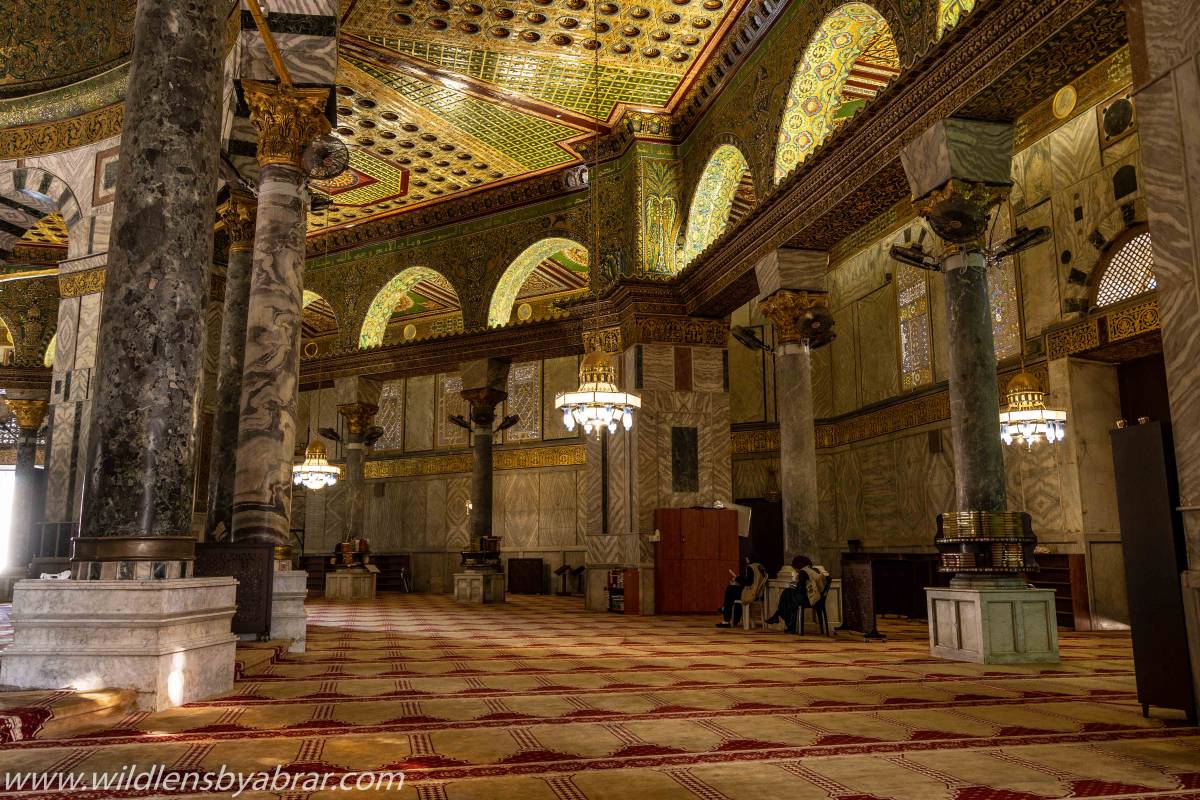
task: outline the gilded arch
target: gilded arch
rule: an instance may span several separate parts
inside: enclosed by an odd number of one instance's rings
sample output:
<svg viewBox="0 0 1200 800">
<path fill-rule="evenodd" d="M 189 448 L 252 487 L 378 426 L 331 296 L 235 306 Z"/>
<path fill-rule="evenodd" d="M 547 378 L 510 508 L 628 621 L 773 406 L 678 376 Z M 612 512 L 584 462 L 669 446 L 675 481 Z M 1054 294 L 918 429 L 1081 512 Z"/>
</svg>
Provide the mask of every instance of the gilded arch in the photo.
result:
<svg viewBox="0 0 1200 800">
<path fill-rule="evenodd" d="M 740 192 L 749 197 L 743 200 L 753 202 L 753 186 L 747 159 L 739 148 L 731 144 L 722 144 L 713 151 L 697 183 L 689 211 L 683 250 L 679 262 L 681 267 L 688 264 L 723 233 L 734 215 L 735 202 Z"/>
<path fill-rule="evenodd" d="M 899 71 L 900 60 L 892 31 L 883 15 L 866 3 L 852 2 L 837 7 L 826 16 L 809 42 L 793 76 L 787 97 L 776 146 L 774 177 L 777 184 L 800 164 L 821 144 L 840 122 L 874 94 L 876 87 L 881 86 Z M 856 68 L 865 71 L 871 80 L 848 82 Z M 849 89 L 855 89 L 854 98 L 844 97 Z"/>
<path fill-rule="evenodd" d="M 360 332 L 359 343 L 360 348 L 376 347 L 383 344 L 388 324 L 397 307 L 409 297 L 409 293 L 420 283 L 429 282 L 444 288 L 457 299 L 457 294 L 453 288 L 438 271 L 422 266 L 414 266 L 405 269 L 393 277 L 376 295 L 368 309 Z"/>
<path fill-rule="evenodd" d="M 937 14 L 937 27 L 936 36 L 939 40 L 946 32 L 956 26 L 960 20 L 976 6 L 976 0 L 939 0 Z"/>
<path fill-rule="evenodd" d="M 31 229 L 37 226 L 42 219 L 49 215 L 60 214 L 70 236 L 76 231 L 84 216 L 74 192 L 65 181 L 52 173 L 37 167 L 21 167 L 0 174 L 0 220 L 7 224 L 0 230 L 0 261 L 7 260 L 15 244 Z"/>
<path fill-rule="evenodd" d="M 582 251 L 586 258 L 587 249 L 574 240 L 562 237 L 552 237 L 538 240 L 516 256 L 505 270 L 492 294 L 488 314 L 488 327 L 495 327 L 503 325 L 509 321 L 513 306 L 523 286 L 542 262 L 566 250 Z"/>
</svg>

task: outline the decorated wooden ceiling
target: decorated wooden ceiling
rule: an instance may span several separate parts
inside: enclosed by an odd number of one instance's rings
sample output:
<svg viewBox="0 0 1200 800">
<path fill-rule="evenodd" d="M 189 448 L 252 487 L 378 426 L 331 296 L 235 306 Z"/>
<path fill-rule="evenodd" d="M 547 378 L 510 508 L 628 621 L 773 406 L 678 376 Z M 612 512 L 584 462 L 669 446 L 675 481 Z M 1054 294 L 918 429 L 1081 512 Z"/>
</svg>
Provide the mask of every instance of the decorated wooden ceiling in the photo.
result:
<svg viewBox="0 0 1200 800">
<path fill-rule="evenodd" d="M 500 0 L 485 4 L 468 0 L 344 0 L 340 31 L 336 133 L 352 148 L 351 169 L 334 183 L 317 185 L 336 205 L 311 217 L 309 231 L 355 223 L 578 162 L 577 143 L 593 131 L 613 123 L 623 107 L 666 109 L 683 93 L 707 53 L 745 0 L 598 0 L 598 7 L 589 0 Z M 408 186 L 397 176 L 408 171 Z"/>
</svg>

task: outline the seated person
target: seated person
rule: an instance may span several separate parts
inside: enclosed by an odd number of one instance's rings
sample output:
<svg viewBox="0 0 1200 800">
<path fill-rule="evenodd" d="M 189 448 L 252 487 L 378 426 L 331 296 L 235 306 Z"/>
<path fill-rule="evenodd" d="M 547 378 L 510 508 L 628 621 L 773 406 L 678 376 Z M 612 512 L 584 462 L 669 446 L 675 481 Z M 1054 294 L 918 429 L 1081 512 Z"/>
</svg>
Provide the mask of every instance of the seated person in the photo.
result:
<svg viewBox="0 0 1200 800">
<path fill-rule="evenodd" d="M 771 625 L 783 621 L 788 633 L 795 633 L 799 609 L 812 607 L 819 601 L 829 579 L 829 574 L 825 568 L 814 564 L 808 556 L 798 555 L 790 563 L 796 577 L 794 583 L 782 591 L 776 611 L 766 622 Z"/>
<path fill-rule="evenodd" d="M 766 571 L 761 564 L 754 562 L 751 555 L 745 559 L 742 574 L 736 575 L 730 570 L 732 580 L 726 588 L 723 605 L 720 610 L 722 621 L 715 626 L 719 628 L 728 628 L 740 621 L 741 606 L 734 604 L 739 600 L 748 605 L 756 598 L 767 579 Z"/>
</svg>

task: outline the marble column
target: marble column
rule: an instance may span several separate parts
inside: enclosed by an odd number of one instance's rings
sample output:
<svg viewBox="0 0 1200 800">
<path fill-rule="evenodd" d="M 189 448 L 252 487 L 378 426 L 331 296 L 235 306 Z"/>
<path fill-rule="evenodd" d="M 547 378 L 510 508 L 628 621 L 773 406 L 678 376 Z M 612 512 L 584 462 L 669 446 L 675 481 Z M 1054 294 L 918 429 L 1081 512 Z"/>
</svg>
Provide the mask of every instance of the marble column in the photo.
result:
<svg viewBox="0 0 1200 800">
<path fill-rule="evenodd" d="M 327 88 L 299 89 L 245 80 L 242 85 L 252 121 L 259 135 L 257 158 L 261 168 L 258 186 L 258 202 L 246 334 L 233 510 L 233 540 L 272 542 L 281 558 L 286 555 L 289 531 L 293 461 L 297 422 L 301 322 L 306 223 L 309 197 L 300 162 L 304 146 L 331 129 L 323 113 L 329 93 Z"/>
<path fill-rule="evenodd" d="M 103 314 L 97 345 L 96 391 L 91 418 L 80 535 L 74 542 L 74 556 L 78 578 L 186 578 L 194 552 L 194 537 L 190 534 L 196 435 L 212 249 L 215 190 L 219 176 L 219 149 L 224 18 L 219 4 L 140 0 L 137 11 L 103 302 Z"/>
<path fill-rule="evenodd" d="M 778 406 L 780 446 L 780 487 L 783 503 L 785 562 L 797 555 L 806 555 L 820 562 L 820 522 L 812 380 L 811 349 L 828 344 L 832 339 L 827 293 L 823 291 L 829 255 L 822 251 L 780 249 L 755 265 L 760 291 L 759 309 L 773 322 L 775 330 L 775 378 L 778 396 L 787 400 Z"/>
<path fill-rule="evenodd" d="M 19 399 L 9 398 L 6 402 L 15 415 L 18 427 L 15 463 L 13 504 L 12 515 L 10 519 L 7 569 L 9 573 L 23 577 L 36 552 L 38 540 L 40 515 L 37 500 L 37 489 L 35 476 L 38 434 L 45 420 L 48 407 L 48 399 Z"/>
<path fill-rule="evenodd" d="M 472 505 L 469 524 L 472 539 L 471 546 L 477 546 L 479 537 L 490 536 L 492 532 L 493 466 L 493 432 L 496 405 L 507 397 L 506 386 L 510 363 L 497 359 L 487 359 L 464 364 L 461 370 L 463 389 L 460 395 L 469 402 L 474 456 L 472 479 Z"/>
<path fill-rule="evenodd" d="M 239 191 L 233 191 L 228 201 L 220 210 L 220 216 L 230 241 L 225 286 L 225 294 L 219 350 L 215 409 L 208 481 L 207 516 L 205 527 L 206 538 L 210 540 L 227 540 L 232 532 L 234 487 L 235 483 L 243 369 L 257 199 Z"/>
<path fill-rule="evenodd" d="M 363 537 L 366 502 L 363 466 L 366 453 L 365 439 L 378 408 L 378 404 L 381 387 L 378 382 L 356 378 L 337 380 L 336 388 L 339 402 L 337 409 L 345 420 L 346 438 L 344 444 L 346 456 L 345 472 L 346 490 L 345 488 L 347 529 L 343 537 L 343 541 Z"/>
</svg>

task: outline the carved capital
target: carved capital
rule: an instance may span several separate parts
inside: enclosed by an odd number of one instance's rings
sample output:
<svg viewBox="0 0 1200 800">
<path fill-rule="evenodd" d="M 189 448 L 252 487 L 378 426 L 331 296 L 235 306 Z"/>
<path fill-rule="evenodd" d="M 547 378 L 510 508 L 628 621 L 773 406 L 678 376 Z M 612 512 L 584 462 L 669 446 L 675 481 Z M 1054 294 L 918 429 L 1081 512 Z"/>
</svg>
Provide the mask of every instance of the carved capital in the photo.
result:
<svg viewBox="0 0 1200 800">
<path fill-rule="evenodd" d="M 376 405 L 358 402 L 339 405 L 336 410 L 346 419 L 348 433 L 353 437 L 362 437 L 378 410 Z"/>
<path fill-rule="evenodd" d="M 229 238 L 229 252 L 252 250 L 256 222 L 257 202 L 255 197 L 239 192 L 232 192 L 229 200 L 217 210 L 222 224 Z"/>
<path fill-rule="evenodd" d="M 775 328 L 778 341 L 782 344 L 805 343 L 816 344 L 813 329 L 814 320 L 828 318 L 828 293 L 823 291 L 780 289 L 759 303 L 759 310 L 772 321 Z M 825 330 L 826 336 L 833 338 L 828 329 L 832 324 L 831 320 Z M 822 344 L 829 340 L 825 339 Z"/>
<path fill-rule="evenodd" d="M 1005 200 L 1011 187 L 965 182 L 955 178 L 914 203 L 917 213 L 927 220 L 936 235 L 959 248 L 970 249 L 984 246 L 988 229 L 989 215 L 992 208 Z"/>
<path fill-rule="evenodd" d="M 8 399 L 7 404 L 14 414 L 19 427 L 24 430 L 38 430 L 44 422 L 48 408 L 48 400 L 42 399 L 28 400 Z"/>
<path fill-rule="evenodd" d="M 460 394 L 470 405 L 470 414 L 472 422 L 478 425 L 489 425 L 495 420 L 495 406 L 507 398 L 507 392 L 502 390 L 490 387 L 479 388 L 463 390 Z"/>
<path fill-rule="evenodd" d="M 244 80 L 243 88 L 251 119 L 259 135 L 257 158 L 260 166 L 283 165 L 298 169 L 304 148 L 315 139 L 329 132 L 331 127 L 323 112 L 330 90 L 323 88 L 297 88 Z"/>
</svg>

